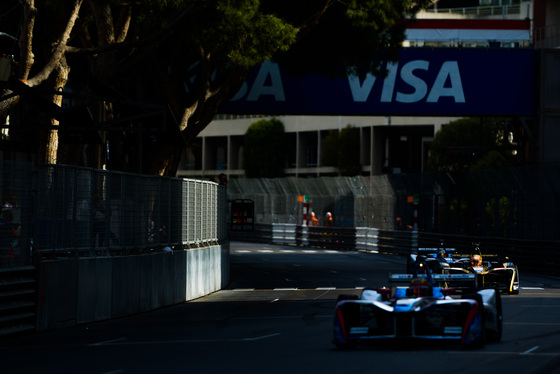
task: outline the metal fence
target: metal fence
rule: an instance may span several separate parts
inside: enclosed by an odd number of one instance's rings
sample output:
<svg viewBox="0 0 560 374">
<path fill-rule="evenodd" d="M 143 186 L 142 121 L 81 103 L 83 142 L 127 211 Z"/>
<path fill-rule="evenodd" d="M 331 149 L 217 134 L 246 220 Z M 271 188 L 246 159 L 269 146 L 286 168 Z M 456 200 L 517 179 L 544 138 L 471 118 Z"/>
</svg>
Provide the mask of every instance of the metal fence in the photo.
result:
<svg viewBox="0 0 560 374">
<path fill-rule="evenodd" d="M 334 215 L 334 226 L 344 227 L 363 226 L 393 228 L 393 224 L 395 196 L 385 176 L 369 179 L 361 177 L 282 178 L 274 179 L 231 179 L 228 185 L 228 199 L 252 199 L 255 203 L 255 223 L 283 223 L 302 224 L 304 219 L 303 212 L 303 196 L 309 197 L 309 211 L 316 214 L 320 224 L 324 224 L 327 211 Z"/>
<path fill-rule="evenodd" d="M 255 222 L 264 224 L 279 223 L 303 224 L 303 200 L 297 197 L 308 195 L 309 210 L 316 213 L 320 224 L 324 225 L 325 213 L 332 212 L 335 227 L 370 227 L 384 230 L 415 229 L 425 232 L 492 237 L 544 240 L 560 240 L 560 218 L 558 214 L 560 207 L 560 166 L 556 164 L 545 165 L 455 173 L 421 173 L 409 175 L 387 175 L 363 177 L 280 178 L 276 179 L 231 179 L 228 188 L 228 199 L 252 199 L 255 203 Z"/>
<path fill-rule="evenodd" d="M 121 255 L 188 247 L 197 247 L 215 244 L 227 237 L 226 214 L 226 189 L 213 182 L 197 180 L 148 176 L 61 165 L 42 165 L 4 161 L 0 163 L 2 207 L 1 235 L 0 250 L 1 266 L 26 265 L 39 258 L 67 256 L 98 256 Z"/>
<path fill-rule="evenodd" d="M 534 31 L 535 48 L 557 48 L 560 44 L 560 24 L 553 24 L 538 28 L 537 27 Z"/>
<path fill-rule="evenodd" d="M 507 5 L 486 5 L 474 7 L 462 7 L 439 9 L 428 9 L 425 11 L 431 13 L 450 14 L 455 14 L 477 16 L 498 16 L 517 15 L 521 13 L 520 4 L 509 4 Z"/>
<path fill-rule="evenodd" d="M 256 224 L 253 232 L 232 231 L 229 236 L 232 240 L 285 245 L 342 250 L 358 250 L 391 254 L 402 256 L 407 256 L 415 249 L 422 247 L 438 247 L 443 239 L 448 247 L 456 248 L 463 253 L 470 253 L 473 247 L 473 239 L 481 239 L 466 235 L 459 235 L 400 230 L 383 230 L 365 227 L 346 228 L 334 227 L 317 227 L 288 224 Z M 560 274 L 560 245 L 558 241 L 533 240 L 487 237 L 479 241 L 483 254 L 494 254 L 507 258 L 518 266 L 521 272 L 534 272 L 544 274 Z"/>
</svg>

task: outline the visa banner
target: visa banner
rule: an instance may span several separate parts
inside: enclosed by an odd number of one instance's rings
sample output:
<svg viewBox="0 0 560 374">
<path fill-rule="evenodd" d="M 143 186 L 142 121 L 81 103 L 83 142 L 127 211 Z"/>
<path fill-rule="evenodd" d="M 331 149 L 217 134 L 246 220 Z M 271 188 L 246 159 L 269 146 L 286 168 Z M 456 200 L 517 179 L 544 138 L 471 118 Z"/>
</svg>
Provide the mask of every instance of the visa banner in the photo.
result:
<svg viewBox="0 0 560 374">
<path fill-rule="evenodd" d="M 300 115 L 382 115 L 409 116 L 414 115 L 441 116 L 531 115 L 535 113 L 535 51 L 530 49 L 489 49 L 467 48 L 463 49 L 443 48 L 404 48 L 401 53 L 399 62 L 388 66 L 388 74 L 384 77 L 369 75 L 362 79 L 351 76 L 334 80 L 318 75 L 310 75 L 304 78 L 291 77 L 276 63 L 268 61 L 252 71 L 235 97 L 220 109 L 218 113 L 241 114 Z"/>
</svg>

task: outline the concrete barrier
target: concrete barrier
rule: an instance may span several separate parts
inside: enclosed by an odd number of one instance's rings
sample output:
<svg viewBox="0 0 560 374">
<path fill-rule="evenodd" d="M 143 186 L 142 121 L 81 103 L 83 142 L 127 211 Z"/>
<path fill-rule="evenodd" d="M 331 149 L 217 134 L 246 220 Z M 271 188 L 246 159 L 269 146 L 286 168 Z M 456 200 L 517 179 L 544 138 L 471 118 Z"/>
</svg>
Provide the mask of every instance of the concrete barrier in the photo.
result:
<svg viewBox="0 0 560 374">
<path fill-rule="evenodd" d="M 222 289 L 229 281 L 229 243 L 201 248 L 183 250 L 172 253 L 162 252 L 131 256 L 79 258 L 42 261 L 39 267 L 40 287 L 38 294 L 37 319 L 37 330 L 42 331 L 126 316 L 192 300 Z"/>
<path fill-rule="evenodd" d="M 49 329 L 68 327 L 76 324 L 77 313 L 78 275 L 78 259 L 66 259 L 58 262 L 52 261 L 41 263 L 39 271 L 39 282 L 37 314 L 37 331 Z"/>
<path fill-rule="evenodd" d="M 112 313 L 111 308 L 112 304 L 111 299 L 111 293 L 106 291 L 111 289 L 113 280 L 112 273 L 112 258 L 101 258 L 97 257 L 88 259 L 74 260 L 78 268 L 77 277 L 78 291 L 76 291 L 77 304 L 76 319 L 77 324 L 103 320 L 111 318 Z M 52 271 L 56 271 L 57 265 L 55 262 L 48 264 Z"/>
</svg>

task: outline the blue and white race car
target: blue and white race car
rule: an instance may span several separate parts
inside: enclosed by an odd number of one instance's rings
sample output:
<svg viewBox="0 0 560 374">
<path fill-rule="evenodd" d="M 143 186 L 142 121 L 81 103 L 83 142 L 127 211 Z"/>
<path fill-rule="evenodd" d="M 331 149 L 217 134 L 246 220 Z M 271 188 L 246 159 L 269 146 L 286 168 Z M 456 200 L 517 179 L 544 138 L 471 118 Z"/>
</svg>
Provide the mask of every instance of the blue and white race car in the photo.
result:
<svg viewBox="0 0 560 374">
<path fill-rule="evenodd" d="M 413 253 L 409 254 L 407 261 L 407 273 L 411 274 L 413 273 L 417 262 L 425 262 L 433 274 L 447 274 L 449 267 L 455 262 L 453 255 L 457 249 L 453 248 L 448 248 L 443 246 L 436 248 L 419 248 Z"/>
<path fill-rule="evenodd" d="M 340 295 L 335 308 L 334 329 L 334 344 L 340 348 L 353 348 L 360 342 L 371 342 L 381 340 L 408 341 L 413 340 L 449 341 L 459 343 L 466 346 L 479 347 L 484 345 L 486 341 L 500 341 L 502 333 L 502 309 L 500 293 L 493 289 L 481 289 L 472 293 L 463 293 L 460 298 L 451 296 L 455 289 L 437 287 L 437 282 L 468 283 L 472 289 L 476 288 L 476 274 L 432 274 L 425 263 L 418 263 L 414 274 L 395 274 L 389 276 L 389 288 L 373 289 L 364 289 L 360 297 L 353 295 Z M 394 286 L 395 283 L 407 283 L 407 286 Z"/>
</svg>

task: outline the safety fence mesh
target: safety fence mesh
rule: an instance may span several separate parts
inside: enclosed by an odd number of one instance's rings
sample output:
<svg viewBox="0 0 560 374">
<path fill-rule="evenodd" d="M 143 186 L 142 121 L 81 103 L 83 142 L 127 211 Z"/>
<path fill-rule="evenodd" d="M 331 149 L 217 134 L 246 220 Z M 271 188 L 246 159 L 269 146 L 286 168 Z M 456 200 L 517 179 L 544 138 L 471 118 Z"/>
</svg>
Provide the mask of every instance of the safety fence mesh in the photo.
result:
<svg viewBox="0 0 560 374">
<path fill-rule="evenodd" d="M 556 164 L 452 173 L 437 173 L 399 174 L 362 177 L 279 178 L 275 179 L 231 179 L 228 188 L 228 199 L 249 199 L 254 201 L 256 223 L 293 223 L 301 225 L 311 225 L 311 221 L 304 222 L 304 204 L 308 200 L 308 211 L 315 213 L 320 225 L 325 225 L 326 212 L 332 212 L 335 227 L 368 227 L 386 230 L 417 230 L 427 232 L 526 239 L 559 240 L 560 217 L 557 213 L 560 206 L 560 166 Z"/>
<path fill-rule="evenodd" d="M 184 247 L 197 247 L 216 243 L 227 238 L 226 208 L 227 204 L 225 187 L 209 181 L 149 176 L 61 165 L 42 165 L 2 161 L 0 165 L 2 208 L 2 219 L 0 223 L 0 267 L 28 264 L 34 259 L 67 256 L 99 256 L 120 255 L 172 249 L 177 246 Z"/>
</svg>

